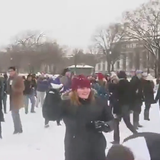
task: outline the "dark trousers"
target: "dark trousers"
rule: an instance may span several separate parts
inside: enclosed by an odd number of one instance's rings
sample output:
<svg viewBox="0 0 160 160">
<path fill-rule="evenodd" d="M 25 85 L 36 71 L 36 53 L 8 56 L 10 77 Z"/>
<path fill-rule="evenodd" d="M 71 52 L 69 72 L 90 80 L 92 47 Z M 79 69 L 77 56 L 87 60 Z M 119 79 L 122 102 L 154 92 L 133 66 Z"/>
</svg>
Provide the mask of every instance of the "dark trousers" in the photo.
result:
<svg viewBox="0 0 160 160">
<path fill-rule="evenodd" d="M 49 120 L 47 119 L 45 119 L 45 125 L 48 125 L 49 124 Z M 60 120 L 55 121 L 57 122 L 57 125 L 60 125 Z"/>
<path fill-rule="evenodd" d="M 150 120 L 149 117 L 149 113 L 151 105 L 151 104 L 146 102 L 145 104 L 144 115 L 144 120 Z"/>
<path fill-rule="evenodd" d="M 139 116 L 141 112 L 141 108 L 142 104 L 140 101 L 138 104 L 137 102 L 134 106 L 133 111 L 133 124 L 136 128 L 139 124 Z"/>
<path fill-rule="evenodd" d="M 45 125 L 48 125 L 49 124 L 49 120 L 47 119 L 45 119 Z"/>
<path fill-rule="evenodd" d="M 137 132 L 133 125 L 131 124 L 130 119 L 130 114 L 128 109 L 128 111 L 126 110 L 122 115 L 115 119 L 114 128 L 114 141 L 118 143 L 120 142 L 120 134 L 119 125 L 122 118 L 124 122 L 129 130 L 133 133 L 137 133 Z"/>
<path fill-rule="evenodd" d="M 4 109 L 4 113 L 6 113 L 6 106 L 7 98 L 7 94 L 4 94 L 2 100 Z"/>
<path fill-rule="evenodd" d="M 143 111 L 149 111 L 151 106 L 151 104 L 149 103 L 145 103 L 145 110 Z"/>
</svg>

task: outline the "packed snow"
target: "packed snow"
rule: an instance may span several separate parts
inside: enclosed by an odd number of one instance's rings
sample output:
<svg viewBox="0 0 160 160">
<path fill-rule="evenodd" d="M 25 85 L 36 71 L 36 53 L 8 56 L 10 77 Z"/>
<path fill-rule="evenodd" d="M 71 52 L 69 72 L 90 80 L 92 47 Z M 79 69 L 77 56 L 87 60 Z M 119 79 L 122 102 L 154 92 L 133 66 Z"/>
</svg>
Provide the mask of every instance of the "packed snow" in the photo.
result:
<svg viewBox="0 0 160 160">
<path fill-rule="evenodd" d="M 5 116 L 5 123 L 2 124 L 3 134 L 3 138 L 0 142 L 0 159 L 5 160 L 60 160 L 64 160 L 64 141 L 65 127 L 63 123 L 62 122 L 62 126 L 57 126 L 55 122 L 50 122 L 50 127 L 48 128 L 44 128 L 44 120 L 42 116 L 41 108 L 37 108 L 35 114 L 31 114 L 30 112 L 27 116 L 24 112 L 24 109 L 21 109 L 21 118 L 23 126 L 23 134 L 15 135 L 11 134 L 13 133 L 13 124 L 11 116 L 11 114 L 9 111 Z M 141 123 L 144 127 L 140 129 L 139 128 L 139 132 L 148 131 L 159 133 L 160 133 L 160 120 L 159 115 L 160 113 L 158 104 L 153 104 L 150 113 L 151 122 L 145 121 L 143 119 L 143 112 L 142 110 L 141 117 Z M 122 122 L 120 127 L 121 133 L 121 140 L 122 140 L 129 135 L 131 135 L 131 133 L 126 127 L 124 123 Z M 106 154 L 108 149 L 111 145 L 110 141 L 111 143 L 113 140 L 113 132 L 106 134 L 105 135 L 108 145 L 107 144 Z M 135 146 L 138 147 L 138 145 Z M 142 148 L 139 149 L 142 150 Z"/>
</svg>

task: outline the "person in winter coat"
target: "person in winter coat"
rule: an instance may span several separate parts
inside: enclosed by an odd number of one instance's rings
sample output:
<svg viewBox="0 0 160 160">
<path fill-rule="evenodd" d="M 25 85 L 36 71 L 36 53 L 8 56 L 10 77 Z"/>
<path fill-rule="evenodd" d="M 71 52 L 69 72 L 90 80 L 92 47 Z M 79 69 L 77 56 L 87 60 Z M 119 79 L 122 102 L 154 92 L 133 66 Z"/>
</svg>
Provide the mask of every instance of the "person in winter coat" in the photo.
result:
<svg viewBox="0 0 160 160">
<path fill-rule="evenodd" d="M 36 106 L 37 108 L 40 102 L 42 108 L 44 101 L 44 100 L 46 93 L 46 91 L 48 91 L 50 85 L 50 81 L 43 76 L 45 75 L 42 75 L 38 78 L 37 83 L 37 97 Z"/>
<path fill-rule="evenodd" d="M 92 85 L 93 89 L 95 89 L 97 93 L 98 96 L 106 101 L 106 105 L 108 105 L 109 93 L 108 95 L 107 86 L 107 82 L 104 75 L 102 73 L 98 73 L 97 76 L 97 83 L 95 83 Z"/>
<path fill-rule="evenodd" d="M 25 113 L 28 114 L 28 110 L 29 100 L 31 103 L 31 111 L 29 112 L 34 113 L 35 113 L 35 94 L 33 86 L 32 75 L 28 75 L 26 80 L 24 81 L 25 87 L 25 89 L 23 93 L 24 93 L 24 99 L 25 109 Z"/>
<path fill-rule="evenodd" d="M 8 77 L 7 74 L 4 74 L 3 83 L 3 95 L 2 99 L 4 110 L 5 115 L 7 113 L 7 109 L 6 106 L 7 108 L 6 102 L 7 104 L 7 81 Z"/>
<path fill-rule="evenodd" d="M 131 91 L 130 89 L 132 99 L 131 97 L 130 101 L 131 99 L 131 107 L 133 111 L 133 124 L 136 129 L 138 129 L 138 127 L 142 127 L 143 126 L 139 124 L 139 116 L 141 112 L 141 108 L 143 100 L 144 96 L 143 98 L 142 82 L 142 71 L 138 71 L 140 70 L 136 71 L 136 75 L 132 77 L 131 82 L 130 80 L 131 87 Z"/>
<path fill-rule="evenodd" d="M 2 105 L 3 93 L 4 88 L 3 87 L 3 83 L 4 82 L 0 81 L 0 139 L 2 139 L 2 129 L 1 122 L 4 122 L 4 117 L 2 109 Z"/>
<path fill-rule="evenodd" d="M 71 83 L 72 75 L 71 71 L 67 68 L 68 69 L 64 69 L 60 77 L 59 76 L 61 84 L 63 84 L 64 88 L 63 90 L 64 92 L 70 89 L 71 89 Z"/>
<path fill-rule="evenodd" d="M 154 96 L 154 86 L 153 77 L 152 79 L 151 75 L 148 75 L 147 73 L 142 75 L 143 76 L 142 79 L 143 77 L 142 82 L 142 86 L 144 97 L 145 106 L 144 115 L 144 120 L 146 120 L 150 121 L 149 114 L 150 109 L 151 105 L 151 104 L 155 103 Z"/>
<path fill-rule="evenodd" d="M 114 111 L 115 122 L 114 135 L 114 142 L 112 143 L 120 143 L 120 136 L 119 129 L 119 125 L 121 118 L 125 121 L 124 122 L 129 130 L 133 133 L 137 133 L 137 132 L 133 125 L 131 124 L 130 119 L 130 88 L 130 84 L 127 79 L 126 73 L 124 71 L 120 71 L 118 74 L 119 81 L 117 85 L 117 92 L 118 102 L 117 106 L 118 106 Z M 118 108 L 119 106 L 119 110 Z"/>
<path fill-rule="evenodd" d="M 23 77 L 18 76 L 17 71 L 16 73 L 16 68 L 14 67 L 10 67 L 9 70 L 10 77 L 9 77 L 7 85 L 7 93 L 9 94 L 10 98 L 10 108 L 12 115 L 14 126 L 14 132 L 13 134 L 23 133 L 21 121 L 19 113 L 19 111 L 23 106 L 23 92 L 25 88 L 23 79 L 21 78 Z"/>
<path fill-rule="evenodd" d="M 120 108 L 118 104 L 118 93 L 117 86 L 119 85 L 117 85 L 119 81 L 119 77 L 118 79 L 117 75 L 114 75 L 110 77 L 110 82 L 108 86 L 109 95 L 109 99 L 110 105 L 113 111 L 113 113 L 117 113 Z"/>
<path fill-rule="evenodd" d="M 63 92 L 63 84 L 61 84 L 59 79 L 57 76 L 56 78 L 51 80 L 50 83 L 51 81 L 50 86 L 50 88 L 47 93 L 48 94 L 53 93 L 54 91 L 54 96 L 57 98 L 52 98 L 54 105 L 56 105 L 58 100 L 57 99 L 58 95 L 59 95 L 61 94 L 59 93 Z M 49 126 L 49 121 L 46 117 L 45 119 L 45 128 L 48 128 Z M 61 124 L 60 123 L 60 119 L 57 119 L 57 125 L 60 126 Z M 44 111 L 46 107 L 44 102 L 43 109 Z M 59 94 L 57 95 L 55 94 Z"/>
<path fill-rule="evenodd" d="M 94 93 L 91 89 L 90 81 L 85 77 L 81 75 L 72 78 L 72 92 L 67 92 L 62 95 L 62 105 L 55 105 L 54 111 L 52 112 L 53 116 L 52 119 L 57 119 L 55 118 L 61 117 L 64 121 L 66 128 L 64 144 L 65 142 L 65 160 L 105 160 L 105 155 L 106 141 L 104 136 L 102 132 L 110 132 L 112 129 L 113 121 L 113 117 L 110 108 L 98 97 L 96 97 Z M 48 99 L 48 103 L 46 100 L 46 105 L 48 104 L 53 110 L 53 106 Z M 53 94 L 49 94 L 51 100 Z"/>
</svg>

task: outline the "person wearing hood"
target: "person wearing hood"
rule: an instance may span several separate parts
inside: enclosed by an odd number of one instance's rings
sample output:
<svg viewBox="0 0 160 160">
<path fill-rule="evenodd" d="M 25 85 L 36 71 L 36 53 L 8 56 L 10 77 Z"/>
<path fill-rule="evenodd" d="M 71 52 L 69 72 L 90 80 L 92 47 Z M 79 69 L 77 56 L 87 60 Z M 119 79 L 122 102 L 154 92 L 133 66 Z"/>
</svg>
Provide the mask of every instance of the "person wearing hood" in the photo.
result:
<svg viewBox="0 0 160 160">
<path fill-rule="evenodd" d="M 130 80 L 131 87 L 131 91 L 130 89 L 132 99 L 131 97 L 130 101 L 131 99 L 131 107 L 133 111 L 133 124 L 136 129 L 138 129 L 138 128 L 143 126 L 141 124 L 140 126 L 139 120 L 139 116 L 141 112 L 141 108 L 144 97 L 143 95 L 142 84 L 142 71 L 138 70 L 136 71 L 136 75 L 132 77 L 131 82 Z"/>
<path fill-rule="evenodd" d="M 142 86 L 144 97 L 145 106 L 144 115 L 144 120 L 150 121 L 149 114 L 150 109 L 151 105 L 151 104 L 155 103 L 154 96 L 154 85 L 153 78 L 150 74 L 144 73 L 142 75 Z"/>
<path fill-rule="evenodd" d="M 64 142 L 65 150 L 65 160 L 105 160 L 105 155 L 106 141 L 103 132 L 108 132 L 112 131 L 113 123 L 113 117 L 110 108 L 98 97 L 95 94 L 91 87 L 90 81 L 83 75 L 78 75 L 73 78 L 72 81 L 71 91 L 66 93 L 62 94 L 62 104 L 55 105 L 53 110 L 53 104 L 50 104 L 50 109 L 52 106 L 52 117 L 49 117 L 53 120 L 61 117 L 65 123 L 66 129 Z M 50 100 L 52 97 L 50 94 Z M 49 98 L 49 94 L 48 96 L 47 98 Z"/>
<path fill-rule="evenodd" d="M 117 85 L 117 90 L 118 106 L 116 110 L 114 112 L 115 121 L 114 134 L 114 144 L 120 143 L 120 142 L 119 124 L 121 120 L 122 118 L 127 127 L 133 134 L 137 133 L 137 132 L 133 125 L 131 124 L 130 119 L 130 98 L 131 100 L 130 93 L 130 83 L 128 82 L 126 73 L 124 71 L 120 71 L 118 74 L 119 81 Z"/>
</svg>

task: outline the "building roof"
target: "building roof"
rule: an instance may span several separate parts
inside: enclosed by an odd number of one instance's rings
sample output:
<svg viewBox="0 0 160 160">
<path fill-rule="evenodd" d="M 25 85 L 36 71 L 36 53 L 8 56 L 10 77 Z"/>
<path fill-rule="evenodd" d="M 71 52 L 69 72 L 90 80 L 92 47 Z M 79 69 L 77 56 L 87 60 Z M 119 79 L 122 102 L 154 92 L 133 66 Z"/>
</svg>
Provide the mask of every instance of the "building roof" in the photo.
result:
<svg viewBox="0 0 160 160">
<path fill-rule="evenodd" d="M 72 65 L 67 68 L 95 68 L 93 66 L 87 65 L 78 65 L 74 66 L 76 65 Z"/>
</svg>

